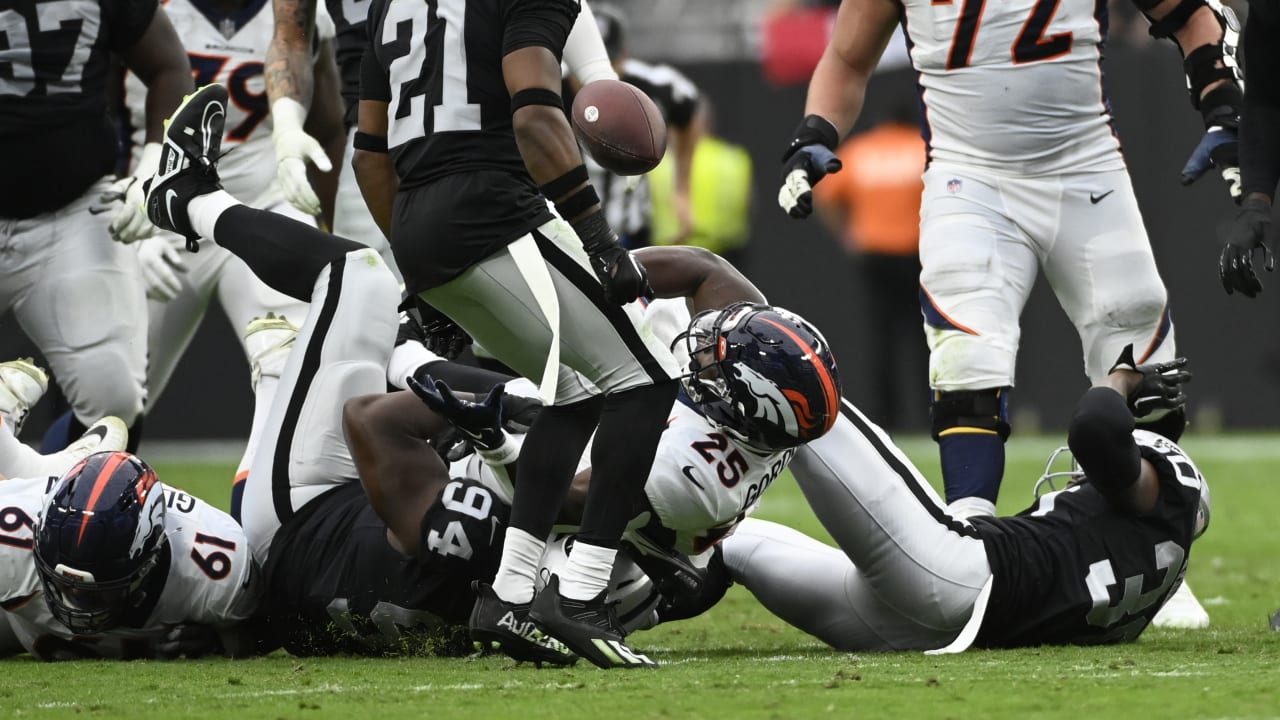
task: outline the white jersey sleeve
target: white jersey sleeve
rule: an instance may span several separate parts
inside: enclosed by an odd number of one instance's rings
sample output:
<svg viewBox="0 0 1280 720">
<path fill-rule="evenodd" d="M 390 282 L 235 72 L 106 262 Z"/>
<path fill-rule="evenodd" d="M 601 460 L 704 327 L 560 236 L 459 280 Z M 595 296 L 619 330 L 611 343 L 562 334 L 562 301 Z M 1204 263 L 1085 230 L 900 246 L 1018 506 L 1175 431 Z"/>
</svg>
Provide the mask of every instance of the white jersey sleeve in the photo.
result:
<svg viewBox="0 0 1280 720">
<path fill-rule="evenodd" d="M 913 64 L 918 73 L 926 136 L 932 160 L 969 167 L 980 167 L 1004 174 L 1043 176 L 1069 171 L 1104 171 L 1124 168 L 1105 95 L 1100 61 L 1106 29 L 1106 4 L 1088 0 L 905 0 L 904 22 Z"/>
</svg>

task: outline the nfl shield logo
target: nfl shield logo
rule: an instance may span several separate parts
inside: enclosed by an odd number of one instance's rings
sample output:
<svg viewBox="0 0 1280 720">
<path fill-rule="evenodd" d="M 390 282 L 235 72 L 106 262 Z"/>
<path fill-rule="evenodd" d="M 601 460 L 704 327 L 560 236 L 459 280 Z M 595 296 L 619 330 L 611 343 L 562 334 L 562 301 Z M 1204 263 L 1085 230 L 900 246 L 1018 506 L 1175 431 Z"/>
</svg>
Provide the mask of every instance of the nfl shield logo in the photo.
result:
<svg viewBox="0 0 1280 720">
<path fill-rule="evenodd" d="M 219 25 L 219 31 L 226 39 L 230 39 L 232 37 L 239 31 L 235 21 L 230 18 L 223 18 Z"/>
<path fill-rule="evenodd" d="M 952 194 L 959 193 L 962 187 L 962 183 L 961 180 L 953 178 L 947 182 L 947 190 Z"/>
</svg>

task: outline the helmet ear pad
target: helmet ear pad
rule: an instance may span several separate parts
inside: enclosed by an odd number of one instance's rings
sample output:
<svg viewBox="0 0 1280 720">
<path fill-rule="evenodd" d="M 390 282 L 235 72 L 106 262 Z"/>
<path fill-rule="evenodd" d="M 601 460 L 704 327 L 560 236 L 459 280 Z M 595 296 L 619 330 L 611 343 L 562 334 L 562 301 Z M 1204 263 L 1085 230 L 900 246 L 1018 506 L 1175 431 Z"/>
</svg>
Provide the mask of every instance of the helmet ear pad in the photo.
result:
<svg viewBox="0 0 1280 720">
<path fill-rule="evenodd" d="M 787 449 L 821 437 L 832 427 L 840 407 L 840 387 L 836 362 L 824 337 L 805 320 L 783 309 L 740 302 L 721 311 L 710 320 L 702 313 L 690 324 L 689 342 L 692 376 L 685 379 L 686 390 L 707 418 L 752 448 L 767 452 Z"/>
<path fill-rule="evenodd" d="M 78 635 L 101 632 L 119 624 L 124 616 L 147 597 L 149 582 L 154 573 L 168 555 L 168 540 L 165 530 L 165 490 L 148 464 L 125 452 L 103 452 L 92 455 L 59 478 L 46 497 L 35 532 L 34 555 L 47 603 L 54 617 Z"/>
</svg>

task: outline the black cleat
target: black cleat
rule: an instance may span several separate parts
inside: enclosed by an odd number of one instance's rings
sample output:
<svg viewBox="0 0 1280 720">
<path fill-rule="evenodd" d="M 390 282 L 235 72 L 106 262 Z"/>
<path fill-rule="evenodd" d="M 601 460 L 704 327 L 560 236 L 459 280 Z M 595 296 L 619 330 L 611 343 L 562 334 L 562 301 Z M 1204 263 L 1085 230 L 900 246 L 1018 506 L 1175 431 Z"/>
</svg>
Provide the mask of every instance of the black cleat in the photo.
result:
<svg viewBox="0 0 1280 720">
<path fill-rule="evenodd" d="M 579 601 L 562 597 L 558 591 L 558 575 L 552 575 L 544 588 L 534 599 L 528 616 L 543 630 L 563 642 L 571 650 L 601 668 L 657 668 L 658 664 L 644 655 L 631 650 L 625 643 L 625 634 L 615 612 L 614 603 L 606 603 L 604 591 L 593 600 Z"/>
<path fill-rule="evenodd" d="M 529 618 L 529 604 L 515 604 L 504 601 L 498 597 L 489 584 L 476 581 L 472 586 L 477 596 L 469 621 L 471 637 L 480 651 L 497 650 L 516 660 L 532 662 L 540 667 L 544 663 L 559 666 L 571 666 L 579 659 L 559 641 L 543 633 Z"/>
<path fill-rule="evenodd" d="M 212 192 L 221 188 L 216 166 L 223 134 L 228 96 L 226 88 L 216 83 L 199 88 L 187 97 L 166 122 L 159 165 L 156 175 L 147 182 L 145 200 L 147 215 L 157 227 L 184 235 L 190 252 L 198 251 L 198 235 L 191 226 L 187 211 L 188 202 L 194 197 Z"/>
</svg>

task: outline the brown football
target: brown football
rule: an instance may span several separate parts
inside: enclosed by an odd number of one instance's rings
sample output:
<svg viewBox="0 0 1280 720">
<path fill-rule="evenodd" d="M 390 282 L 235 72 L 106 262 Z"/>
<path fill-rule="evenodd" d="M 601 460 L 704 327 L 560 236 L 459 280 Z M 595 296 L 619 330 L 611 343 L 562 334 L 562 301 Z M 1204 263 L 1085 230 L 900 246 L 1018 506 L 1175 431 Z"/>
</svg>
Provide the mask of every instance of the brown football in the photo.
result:
<svg viewBox="0 0 1280 720">
<path fill-rule="evenodd" d="M 648 172 L 657 166 L 665 153 L 667 138 L 666 126 L 660 111 L 653 101 L 639 89 L 628 83 L 612 80 L 599 80 L 583 87 L 575 96 L 572 110 L 574 129 L 579 140 L 600 165 L 619 175 L 638 175 Z"/>
</svg>

